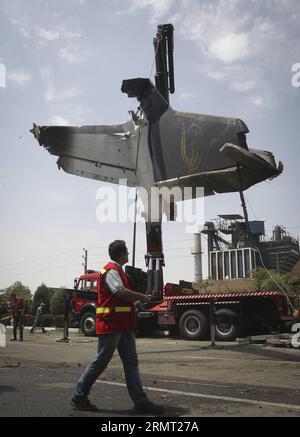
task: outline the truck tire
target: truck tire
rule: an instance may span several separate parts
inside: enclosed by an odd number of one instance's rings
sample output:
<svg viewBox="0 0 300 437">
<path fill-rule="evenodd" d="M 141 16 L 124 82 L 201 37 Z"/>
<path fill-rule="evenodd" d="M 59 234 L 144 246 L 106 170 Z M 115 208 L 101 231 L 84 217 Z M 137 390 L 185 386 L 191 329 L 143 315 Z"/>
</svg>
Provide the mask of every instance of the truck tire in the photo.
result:
<svg viewBox="0 0 300 437">
<path fill-rule="evenodd" d="M 87 311 L 82 316 L 80 320 L 80 327 L 82 331 L 85 336 L 94 336 L 96 332 L 96 328 L 95 315 L 93 312 Z"/>
<path fill-rule="evenodd" d="M 228 309 L 221 309 L 216 311 L 215 316 L 216 316 L 215 327 L 215 334 L 216 340 L 223 341 L 233 341 L 237 338 L 238 334 L 238 317 L 236 313 L 232 310 Z"/>
<path fill-rule="evenodd" d="M 201 312 L 197 310 L 189 310 L 184 312 L 180 318 L 179 325 L 180 337 L 190 340 L 199 340 L 203 339 L 207 336 L 208 330 L 208 321 L 205 315 Z"/>
</svg>

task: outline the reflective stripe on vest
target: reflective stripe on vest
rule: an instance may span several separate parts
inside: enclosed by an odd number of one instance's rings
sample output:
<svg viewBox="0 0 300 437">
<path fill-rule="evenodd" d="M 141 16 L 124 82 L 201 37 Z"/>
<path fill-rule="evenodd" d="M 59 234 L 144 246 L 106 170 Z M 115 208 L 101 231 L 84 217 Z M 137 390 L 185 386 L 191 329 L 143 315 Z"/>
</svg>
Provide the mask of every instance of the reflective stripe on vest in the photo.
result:
<svg viewBox="0 0 300 437">
<path fill-rule="evenodd" d="M 131 312 L 131 307 L 115 307 L 115 312 Z"/>
<path fill-rule="evenodd" d="M 109 313 L 111 312 L 111 309 L 108 307 L 98 307 L 96 310 L 97 315 L 98 314 Z M 115 312 L 120 313 L 126 312 L 131 312 L 131 307 L 115 307 Z"/>
<path fill-rule="evenodd" d="M 110 308 L 108 307 L 98 307 L 96 310 L 97 314 L 100 313 L 108 313 L 110 312 Z"/>
</svg>

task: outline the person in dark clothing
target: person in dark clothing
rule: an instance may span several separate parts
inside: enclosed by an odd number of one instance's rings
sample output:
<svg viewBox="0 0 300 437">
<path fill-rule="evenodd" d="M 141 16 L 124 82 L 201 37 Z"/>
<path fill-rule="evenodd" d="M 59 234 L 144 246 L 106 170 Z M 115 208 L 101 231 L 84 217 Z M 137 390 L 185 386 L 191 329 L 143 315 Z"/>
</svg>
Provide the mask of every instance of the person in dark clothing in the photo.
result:
<svg viewBox="0 0 300 437">
<path fill-rule="evenodd" d="M 17 329 L 19 329 L 19 340 L 23 342 L 23 332 L 24 316 L 25 308 L 24 299 L 21 297 L 17 298 L 16 294 L 12 293 L 10 297 L 11 308 L 13 319 L 13 336 L 10 341 L 16 341 L 17 339 Z"/>
<path fill-rule="evenodd" d="M 41 328 L 43 333 L 47 332 L 46 331 L 44 327 L 44 317 L 45 303 L 41 302 L 41 303 L 37 309 L 35 318 L 34 323 L 30 331 L 30 333 L 33 333 L 35 328 L 39 327 Z"/>
</svg>

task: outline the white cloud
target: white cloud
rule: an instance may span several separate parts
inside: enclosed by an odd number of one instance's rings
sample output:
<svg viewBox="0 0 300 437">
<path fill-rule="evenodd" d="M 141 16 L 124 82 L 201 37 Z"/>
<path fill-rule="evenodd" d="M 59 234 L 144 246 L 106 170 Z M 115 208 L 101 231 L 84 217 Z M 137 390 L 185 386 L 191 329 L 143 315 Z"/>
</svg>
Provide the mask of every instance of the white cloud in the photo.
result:
<svg viewBox="0 0 300 437">
<path fill-rule="evenodd" d="M 76 52 L 69 46 L 70 47 L 61 48 L 59 51 L 59 55 L 61 58 L 69 63 L 73 64 L 76 63 L 80 63 L 82 62 L 82 58 L 80 53 L 78 51 Z"/>
<path fill-rule="evenodd" d="M 6 87 L 6 69 L 5 65 L 1 62 L 0 63 L 0 87 Z"/>
<path fill-rule="evenodd" d="M 19 31 L 24 38 L 29 39 L 31 38 L 29 31 L 22 25 L 20 21 L 14 18 L 13 18 L 10 20 L 13 25 L 16 26 Z"/>
<path fill-rule="evenodd" d="M 42 40 L 51 41 L 57 40 L 60 37 L 60 33 L 56 30 L 42 28 L 36 27 L 36 30 L 38 37 L 42 39 Z"/>
<path fill-rule="evenodd" d="M 170 11 L 171 7 L 175 0 L 130 0 L 130 6 L 125 10 L 119 11 L 118 14 L 132 14 L 138 12 L 139 10 L 149 8 L 151 12 L 150 20 L 151 24 L 156 22 Z"/>
<path fill-rule="evenodd" d="M 270 95 L 265 94 L 263 95 L 258 95 L 254 96 L 251 98 L 251 102 L 255 107 L 263 109 L 271 109 L 276 105 Z"/>
<path fill-rule="evenodd" d="M 80 95 L 80 90 L 74 87 L 65 88 L 63 92 L 61 92 L 57 91 L 52 83 L 48 83 L 48 86 L 45 92 L 45 97 L 46 101 L 61 101 L 76 97 Z"/>
<path fill-rule="evenodd" d="M 51 125 L 62 126 L 69 126 L 70 124 L 68 120 L 63 117 L 59 115 L 55 115 L 51 117 L 50 123 Z"/>
<path fill-rule="evenodd" d="M 233 89 L 240 92 L 245 92 L 250 90 L 254 88 L 256 84 L 256 81 L 252 79 L 252 80 L 239 81 L 238 78 L 236 82 L 232 82 L 231 85 L 232 89 Z"/>
<path fill-rule="evenodd" d="M 68 63 L 73 64 L 80 64 L 86 62 L 91 56 L 91 50 L 86 44 L 74 43 L 71 40 L 67 45 L 59 50 L 59 57 Z"/>
<path fill-rule="evenodd" d="M 208 48 L 209 52 L 210 53 L 217 58 L 226 63 L 229 63 L 242 58 L 246 56 L 249 52 L 249 34 L 243 33 L 235 33 L 231 32 L 217 39 L 210 44 Z"/>
<path fill-rule="evenodd" d="M 63 40 L 68 43 L 74 40 L 79 39 L 83 36 L 80 32 L 71 30 L 64 24 L 60 24 L 54 29 L 48 28 L 48 29 L 36 26 L 35 30 L 36 30 L 37 35 L 40 39 L 40 43 L 49 42 L 55 41 L 59 39 Z"/>
<path fill-rule="evenodd" d="M 69 115 L 70 116 L 72 120 L 72 124 L 89 124 L 90 122 L 89 123 L 90 118 L 94 115 L 92 110 L 77 103 L 60 103 L 53 105 L 53 107 L 57 112 L 62 112 Z"/>
<path fill-rule="evenodd" d="M 264 104 L 264 100 L 262 96 L 255 96 L 257 97 L 253 97 L 252 102 L 253 100 L 254 105 L 259 106 L 263 106 Z"/>
<path fill-rule="evenodd" d="M 268 109 L 276 107 L 279 94 L 286 81 L 286 70 L 285 65 L 290 65 L 291 59 L 295 59 L 295 54 L 300 52 L 299 24 L 300 16 L 300 2 L 296 0 L 272 0 L 265 2 L 238 0 L 203 0 L 199 1 L 189 0 L 182 0 L 175 5 L 179 5 L 175 12 L 177 18 L 175 40 L 176 46 L 176 35 L 180 34 L 183 39 L 193 43 L 199 55 L 194 56 L 190 63 L 194 69 L 199 71 L 205 76 L 213 80 L 222 81 L 224 85 L 237 92 L 248 94 L 248 101 L 257 108 Z"/>
<path fill-rule="evenodd" d="M 211 62 L 207 61 L 205 65 L 201 66 L 197 66 L 198 69 L 202 74 L 211 79 L 224 82 L 228 84 L 230 88 L 238 92 L 246 92 L 255 89 L 257 83 L 261 80 L 259 72 L 257 71 L 254 65 L 249 66 L 245 68 L 244 64 L 240 65 L 238 64 L 234 64 L 230 65 L 221 63 L 216 60 L 214 61 L 211 60 Z"/>
<path fill-rule="evenodd" d="M 30 39 L 31 37 L 29 32 L 23 27 L 22 27 L 19 29 L 22 36 L 26 39 Z"/>
<path fill-rule="evenodd" d="M 82 93 L 79 88 L 71 87 L 63 87 L 63 91 L 59 91 L 53 80 L 51 71 L 48 67 L 41 70 L 42 78 L 46 85 L 45 96 L 46 101 L 49 102 L 62 101 L 73 98 L 78 96 Z"/>
<path fill-rule="evenodd" d="M 68 31 L 66 30 L 64 33 L 64 35 L 67 40 L 78 39 L 82 37 L 82 34 L 78 32 Z"/>
<path fill-rule="evenodd" d="M 194 65 L 194 68 L 200 71 L 202 74 L 211 79 L 217 80 L 221 80 L 225 79 L 226 75 L 226 70 L 224 69 L 221 70 L 219 66 L 214 64 L 213 62 L 211 65 L 209 63 L 198 66 L 200 65 Z"/>
<path fill-rule="evenodd" d="M 7 75 L 7 79 L 16 83 L 22 85 L 27 82 L 31 80 L 31 75 L 23 71 L 13 71 L 9 72 L 8 70 Z"/>
</svg>

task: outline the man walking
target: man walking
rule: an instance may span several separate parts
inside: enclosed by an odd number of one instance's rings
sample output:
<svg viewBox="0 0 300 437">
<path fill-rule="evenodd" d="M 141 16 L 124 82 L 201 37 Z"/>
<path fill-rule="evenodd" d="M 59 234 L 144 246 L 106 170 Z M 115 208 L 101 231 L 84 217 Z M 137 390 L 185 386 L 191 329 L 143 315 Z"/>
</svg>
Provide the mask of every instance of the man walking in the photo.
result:
<svg viewBox="0 0 300 437">
<path fill-rule="evenodd" d="M 148 296 L 131 290 L 128 278 L 121 267 L 128 262 L 128 252 L 124 240 L 116 240 L 109 245 L 109 255 L 112 261 L 107 264 L 100 272 L 100 287 L 98 287 L 98 303 L 96 313 L 96 332 L 98 336 L 98 353 L 82 375 L 77 384 L 70 402 L 72 406 L 78 409 L 88 411 L 96 411 L 97 407 L 89 402 L 88 396 L 92 386 L 108 365 L 116 349 L 117 349 L 123 365 L 128 392 L 134 403 L 135 411 L 140 414 L 162 414 L 163 408 L 150 401 L 143 389 L 138 366 L 138 359 L 135 340 L 136 316 L 134 302 L 138 301 L 147 302 L 151 299 Z"/>
<path fill-rule="evenodd" d="M 41 328 L 43 333 L 47 332 L 46 331 L 44 327 L 44 315 L 45 303 L 41 302 L 38 308 L 37 309 L 35 318 L 34 323 L 30 331 L 30 333 L 33 333 L 35 328 L 38 327 L 40 327 Z"/>
</svg>

